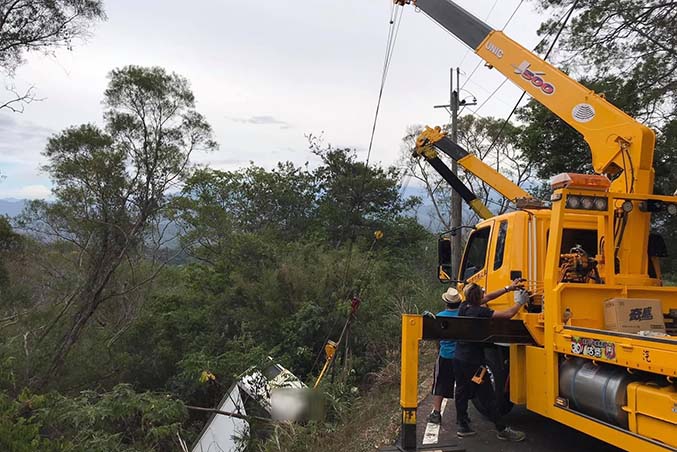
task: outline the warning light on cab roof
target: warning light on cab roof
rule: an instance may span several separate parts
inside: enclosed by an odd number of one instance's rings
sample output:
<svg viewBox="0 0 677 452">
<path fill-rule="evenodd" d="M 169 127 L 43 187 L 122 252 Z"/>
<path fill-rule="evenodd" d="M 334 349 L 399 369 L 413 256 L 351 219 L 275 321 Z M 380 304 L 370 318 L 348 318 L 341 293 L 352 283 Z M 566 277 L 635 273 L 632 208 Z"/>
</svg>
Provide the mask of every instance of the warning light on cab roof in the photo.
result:
<svg viewBox="0 0 677 452">
<path fill-rule="evenodd" d="M 562 173 L 552 177 L 550 182 L 553 189 L 567 188 L 574 189 L 578 188 L 583 189 L 607 192 L 611 184 L 610 180 L 606 176 L 600 175 L 581 174 L 575 173 Z"/>
</svg>

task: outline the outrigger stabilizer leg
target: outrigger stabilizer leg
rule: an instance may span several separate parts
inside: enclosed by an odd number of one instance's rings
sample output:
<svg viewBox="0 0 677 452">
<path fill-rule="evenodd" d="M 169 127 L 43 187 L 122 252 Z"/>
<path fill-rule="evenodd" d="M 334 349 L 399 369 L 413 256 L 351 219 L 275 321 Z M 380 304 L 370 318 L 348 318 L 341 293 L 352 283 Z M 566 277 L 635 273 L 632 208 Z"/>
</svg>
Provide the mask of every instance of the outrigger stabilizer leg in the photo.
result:
<svg viewBox="0 0 677 452">
<path fill-rule="evenodd" d="M 380 448 L 380 452 L 413 452 L 437 450 L 444 452 L 457 452 L 466 450 L 457 444 L 444 444 L 418 445 L 417 438 L 418 373 L 419 345 L 420 340 L 459 340 L 475 342 L 525 344 L 533 343 L 533 339 L 521 320 L 456 317 L 451 318 L 405 314 L 402 317 L 401 371 L 400 403 L 402 416 L 400 436 L 396 445 Z"/>
</svg>

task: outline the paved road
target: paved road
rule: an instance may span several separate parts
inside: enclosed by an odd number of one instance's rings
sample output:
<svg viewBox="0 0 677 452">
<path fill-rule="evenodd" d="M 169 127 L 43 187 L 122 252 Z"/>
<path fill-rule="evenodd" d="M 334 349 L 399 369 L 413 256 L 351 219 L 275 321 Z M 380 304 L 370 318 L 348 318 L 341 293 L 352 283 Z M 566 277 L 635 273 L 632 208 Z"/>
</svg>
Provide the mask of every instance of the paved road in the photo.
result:
<svg viewBox="0 0 677 452">
<path fill-rule="evenodd" d="M 460 439 L 456 437 L 456 421 L 453 400 L 448 400 L 447 408 L 444 413 L 440 433 L 439 443 L 456 443 L 464 447 L 469 452 L 575 452 L 583 451 L 606 452 L 620 452 L 621 450 L 577 431 L 564 425 L 531 412 L 520 406 L 516 406 L 503 420 L 512 427 L 524 431 L 527 435 L 526 441 L 519 443 L 510 443 L 496 439 L 496 432 L 492 423 L 484 419 L 470 403 L 469 413 L 473 427 L 477 432 L 476 436 Z M 419 420 L 418 431 L 421 442 L 426 425 L 426 418 L 431 409 L 431 399 L 429 395 L 420 405 L 417 414 Z"/>
</svg>

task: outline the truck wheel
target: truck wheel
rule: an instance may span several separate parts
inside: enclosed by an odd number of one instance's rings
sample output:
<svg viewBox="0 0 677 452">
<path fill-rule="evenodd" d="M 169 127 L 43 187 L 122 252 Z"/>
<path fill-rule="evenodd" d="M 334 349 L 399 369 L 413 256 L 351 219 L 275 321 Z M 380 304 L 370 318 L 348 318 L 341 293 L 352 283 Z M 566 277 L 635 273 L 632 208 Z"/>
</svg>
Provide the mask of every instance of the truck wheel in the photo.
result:
<svg viewBox="0 0 677 452">
<path fill-rule="evenodd" d="M 509 352 L 507 348 L 497 346 L 495 347 L 489 347 L 485 348 L 485 356 L 489 377 L 493 387 L 496 398 L 496 404 L 501 415 L 507 414 L 512 408 L 514 404 L 510 401 L 508 381 L 509 373 Z M 476 397 L 471 400 L 476 409 L 485 417 L 489 417 L 489 409 Z"/>
</svg>

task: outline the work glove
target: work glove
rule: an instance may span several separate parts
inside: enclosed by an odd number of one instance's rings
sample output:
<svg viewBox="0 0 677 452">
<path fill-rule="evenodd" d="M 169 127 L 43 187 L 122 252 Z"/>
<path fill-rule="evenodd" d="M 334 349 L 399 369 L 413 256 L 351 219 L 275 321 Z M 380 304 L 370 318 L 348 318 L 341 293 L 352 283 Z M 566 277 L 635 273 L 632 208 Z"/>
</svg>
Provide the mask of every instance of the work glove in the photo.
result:
<svg viewBox="0 0 677 452">
<path fill-rule="evenodd" d="M 524 305 L 528 303 L 529 301 L 529 293 L 524 289 L 519 289 L 515 294 L 515 301 L 517 304 Z"/>
</svg>

